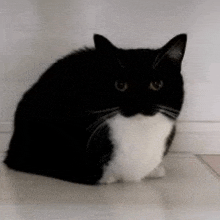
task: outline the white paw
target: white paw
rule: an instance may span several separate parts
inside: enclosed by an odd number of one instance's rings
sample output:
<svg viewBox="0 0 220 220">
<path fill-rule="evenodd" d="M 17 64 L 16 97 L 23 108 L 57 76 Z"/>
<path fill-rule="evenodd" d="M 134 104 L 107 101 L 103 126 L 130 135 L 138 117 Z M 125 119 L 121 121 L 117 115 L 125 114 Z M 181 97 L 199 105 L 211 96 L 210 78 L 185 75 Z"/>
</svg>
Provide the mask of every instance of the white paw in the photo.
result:
<svg viewBox="0 0 220 220">
<path fill-rule="evenodd" d="M 160 165 L 154 169 L 147 177 L 148 178 L 161 178 L 165 176 L 166 174 L 166 173 L 165 169 L 163 165 Z"/>
</svg>

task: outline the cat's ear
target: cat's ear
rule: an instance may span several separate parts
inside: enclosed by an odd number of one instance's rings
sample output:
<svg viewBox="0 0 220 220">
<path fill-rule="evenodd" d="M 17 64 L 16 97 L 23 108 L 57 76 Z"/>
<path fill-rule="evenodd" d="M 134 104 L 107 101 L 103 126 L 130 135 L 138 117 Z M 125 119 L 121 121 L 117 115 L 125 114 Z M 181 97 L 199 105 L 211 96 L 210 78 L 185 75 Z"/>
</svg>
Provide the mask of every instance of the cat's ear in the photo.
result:
<svg viewBox="0 0 220 220">
<path fill-rule="evenodd" d="M 95 34 L 94 35 L 94 41 L 95 47 L 97 50 L 105 52 L 106 51 L 111 51 L 115 49 L 116 47 L 106 38 L 101 35 Z"/>
<path fill-rule="evenodd" d="M 185 52 L 186 45 L 187 41 L 187 35 L 185 34 L 181 34 L 176 36 L 172 39 L 163 47 L 161 49 L 158 55 L 155 60 L 153 67 L 156 69 L 158 67 L 163 66 L 163 64 L 171 64 L 175 66 L 180 66 L 184 56 Z"/>
</svg>

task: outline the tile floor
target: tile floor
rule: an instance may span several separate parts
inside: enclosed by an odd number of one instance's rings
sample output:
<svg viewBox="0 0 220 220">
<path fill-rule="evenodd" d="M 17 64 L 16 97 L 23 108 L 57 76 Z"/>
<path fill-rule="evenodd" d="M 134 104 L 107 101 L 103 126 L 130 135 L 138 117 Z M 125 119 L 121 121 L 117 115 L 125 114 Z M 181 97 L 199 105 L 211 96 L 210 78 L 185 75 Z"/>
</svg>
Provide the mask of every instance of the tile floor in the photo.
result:
<svg viewBox="0 0 220 220">
<path fill-rule="evenodd" d="M 160 220 L 164 219 L 171 220 L 191 219 L 196 220 L 206 220 L 220 219 L 220 177 L 217 169 L 215 172 L 210 165 L 205 164 L 213 158 L 206 156 L 195 156 L 190 154 L 170 153 L 164 161 L 167 171 L 166 177 L 162 179 L 156 179 L 146 180 L 140 183 L 129 183 L 125 184 L 119 183 L 110 185 L 96 186 L 88 186 L 80 185 L 49 178 L 17 172 L 7 169 L 2 163 L 0 167 L 0 220 L 20 220 L 41 219 L 45 220 L 49 219 L 94 220 L 110 220 L 114 219 L 121 220 L 147 219 Z M 219 161 L 219 156 L 214 159 Z M 3 158 L 3 153 L 0 158 Z"/>
</svg>

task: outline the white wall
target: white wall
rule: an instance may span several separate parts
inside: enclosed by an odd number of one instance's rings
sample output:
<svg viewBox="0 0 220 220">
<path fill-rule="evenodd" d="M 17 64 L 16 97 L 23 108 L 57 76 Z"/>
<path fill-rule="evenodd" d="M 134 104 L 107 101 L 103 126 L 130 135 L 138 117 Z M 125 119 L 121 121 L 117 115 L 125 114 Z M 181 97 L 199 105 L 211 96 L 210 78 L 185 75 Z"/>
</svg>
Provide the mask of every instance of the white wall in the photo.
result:
<svg viewBox="0 0 220 220">
<path fill-rule="evenodd" d="M 206 135 L 207 130 L 212 133 L 213 123 L 215 124 L 214 131 L 218 135 L 214 137 L 213 151 L 218 151 L 217 143 L 219 143 L 220 129 L 220 15 L 220 0 L 156 0 L 152 1 L 148 0 L 49 0 L 0 0 L 0 100 L 0 132 L 7 132 L 11 130 L 11 124 L 16 105 L 22 93 L 33 84 L 43 71 L 54 61 L 72 50 L 85 45 L 93 46 L 92 37 L 94 33 L 103 34 L 119 47 L 160 47 L 176 34 L 183 33 L 188 33 L 188 43 L 183 65 L 183 73 L 186 84 L 186 99 L 183 111 L 180 118 L 180 129 L 183 135 L 177 141 L 177 150 L 186 150 L 186 144 L 182 141 L 188 137 L 186 132 L 201 132 L 202 126 Z M 202 141 L 193 143 L 189 142 L 187 146 L 194 144 L 199 149 L 200 142 L 206 143 Z"/>
</svg>

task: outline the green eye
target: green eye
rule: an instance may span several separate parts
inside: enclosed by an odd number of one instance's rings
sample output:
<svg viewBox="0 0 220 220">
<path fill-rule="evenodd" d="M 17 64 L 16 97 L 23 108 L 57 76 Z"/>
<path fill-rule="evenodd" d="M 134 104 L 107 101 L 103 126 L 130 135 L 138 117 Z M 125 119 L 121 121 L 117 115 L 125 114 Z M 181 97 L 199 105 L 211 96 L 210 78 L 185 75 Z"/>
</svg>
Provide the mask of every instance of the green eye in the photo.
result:
<svg viewBox="0 0 220 220">
<path fill-rule="evenodd" d="M 158 91 L 162 88 L 164 84 L 163 81 L 159 80 L 157 81 L 152 81 L 149 86 L 149 90 L 150 89 L 154 91 Z"/>
<path fill-rule="evenodd" d="M 115 87 L 118 91 L 123 92 L 127 90 L 128 88 L 128 84 L 125 82 L 119 81 L 119 80 L 115 82 Z"/>
</svg>

